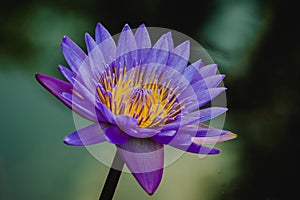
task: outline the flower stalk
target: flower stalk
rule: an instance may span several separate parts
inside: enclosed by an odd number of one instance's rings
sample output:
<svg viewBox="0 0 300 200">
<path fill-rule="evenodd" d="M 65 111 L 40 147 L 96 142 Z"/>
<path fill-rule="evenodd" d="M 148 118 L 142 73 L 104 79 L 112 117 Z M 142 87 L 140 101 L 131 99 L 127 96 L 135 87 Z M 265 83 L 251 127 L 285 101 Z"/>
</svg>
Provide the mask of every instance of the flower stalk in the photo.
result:
<svg viewBox="0 0 300 200">
<path fill-rule="evenodd" d="M 117 150 L 116 152 L 113 161 L 104 185 L 101 193 L 100 196 L 99 200 L 111 200 L 113 197 L 121 175 L 124 164 L 124 163 Z"/>
</svg>

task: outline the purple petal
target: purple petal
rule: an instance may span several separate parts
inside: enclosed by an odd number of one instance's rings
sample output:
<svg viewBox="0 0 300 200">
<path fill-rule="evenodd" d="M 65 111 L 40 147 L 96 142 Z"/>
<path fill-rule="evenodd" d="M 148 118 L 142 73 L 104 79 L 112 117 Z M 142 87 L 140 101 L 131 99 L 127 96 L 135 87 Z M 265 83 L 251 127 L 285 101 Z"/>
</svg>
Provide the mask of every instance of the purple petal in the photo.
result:
<svg viewBox="0 0 300 200">
<path fill-rule="evenodd" d="M 73 91 L 77 91 L 72 93 L 62 93 L 62 96 L 67 100 L 72 103 L 72 109 L 77 108 L 84 111 L 94 118 L 93 122 L 99 120 L 97 121 L 105 122 L 107 121 L 103 114 L 99 111 L 95 105 L 96 99 L 95 95 L 89 90 L 81 83 L 77 80 L 79 79 L 74 79 Z"/>
<path fill-rule="evenodd" d="M 61 45 L 64 56 L 66 60 L 73 72 L 77 72 L 79 69 L 84 63 L 87 56 L 78 45 L 71 40 L 71 39 L 66 36 L 65 35 L 63 39 Z"/>
<path fill-rule="evenodd" d="M 130 136 L 126 134 L 116 126 L 113 125 L 113 126 L 108 127 L 105 131 L 105 138 L 110 142 L 114 144 L 120 145 L 125 143 L 129 138 L 130 140 Z"/>
<path fill-rule="evenodd" d="M 149 34 L 147 30 L 147 29 L 143 23 L 142 25 L 140 25 L 137 29 L 135 34 L 135 38 L 137 46 L 138 49 L 145 48 L 151 48 L 151 42 Z"/>
<path fill-rule="evenodd" d="M 200 69 L 199 71 L 202 76 L 203 77 L 207 77 L 215 75 L 217 71 L 217 64 L 209 64 L 211 65 L 207 65 L 201 68 Z"/>
<path fill-rule="evenodd" d="M 131 29 L 130 28 L 126 23 L 121 33 L 119 38 L 117 50 L 116 55 L 117 56 L 120 67 L 122 67 L 126 66 L 128 71 L 131 68 L 128 66 L 132 66 L 136 64 L 138 59 L 137 54 L 137 48 L 135 39 Z"/>
<path fill-rule="evenodd" d="M 109 122 L 113 124 L 116 124 L 116 120 L 115 115 L 110 111 L 112 110 L 109 110 L 107 106 L 98 101 L 96 101 L 96 105 L 99 110 L 106 119 L 108 123 Z"/>
<path fill-rule="evenodd" d="M 95 33 L 96 42 L 98 45 L 102 53 L 106 63 L 109 65 L 115 58 L 116 54 L 116 46 L 115 42 L 108 31 L 107 30 L 101 23 L 98 23 L 96 28 Z"/>
<path fill-rule="evenodd" d="M 138 120 L 126 115 L 118 115 L 116 118 L 116 122 L 120 129 L 122 130 L 129 135 L 136 138 L 147 138 L 152 136 L 158 133 L 159 131 L 151 129 L 143 128 L 139 128 L 137 127 L 138 123 Z"/>
<path fill-rule="evenodd" d="M 152 63 L 165 65 L 167 62 L 169 55 L 169 51 L 167 51 L 160 49 L 156 49 L 154 48 L 150 50 L 147 55 L 144 55 L 145 58 L 143 58 L 143 55 L 140 55 L 141 59 L 145 59 L 144 60 L 145 63 L 142 64 Z"/>
<path fill-rule="evenodd" d="M 191 144 L 192 139 L 191 135 L 185 134 L 173 134 L 174 132 L 176 133 L 175 129 L 170 131 L 166 131 L 170 133 L 166 134 L 156 134 L 155 136 L 151 137 L 151 139 L 157 142 L 162 144 L 177 145 L 186 145 Z"/>
<path fill-rule="evenodd" d="M 136 125 L 137 127 L 138 122 L 139 121 L 129 116 L 125 115 L 118 115 L 116 118 L 116 123 L 121 130 L 134 137 L 136 137 L 137 133 L 136 129 L 135 131 L 134 128 Z"/>
<path fill-rule="evenodd" d="M 171 131 L 167 131 L 161 132 L 151 137 L 151 139 L 159 143 L 163 144 L 167 144 L 171 142 L 171 141 L 174 137 L 176 133 L 176 131 L 174 130 L 169 130 Z"/>
<path fill-rule="evenodd" d="M 175 49 L 171 52 L 179 56 L 170 56 L 167 63 L 167 66 L 172 66 L 178 71 L 181 73 L 183 72 L 186 67 L 188 63 L 190 52 L 190 45 L 189 41 L 186 41 L 175 48 Z"/>
<path fill-rule="evenodd" d="M 96 80 L 99 78 L 99 74 L 104 70 L 105 60 L 99 47 L 92 37 L 87 33 L 86 32 L 85 39 L 89 57 L 89 61 L 91 74 L 92 74 L 94 79 Z"/>
<path fill-rule="evenodd" d="M 197 124 L 199 125 L 191 125 L 184 127 L 183 127 L 180 129 L 181 133 L 188 134 L 189 134 L 193 137 L 213 137 L 218 136 L 225 135 L 232 132 L 230 132 L 230 131 L 218 129 L 216 128 L 210 127 L 206 125 L 202 124 Z"/>
<path fill-rule="evenodd" d="M 192 64 L 187 67 L 184 72 L 183 75 L 190 83 L 191 84 L 192 84 L 204 78 L 203 77 L 199 72 L 199 69 L 203 67 L 204 65 L 204 64 L 201 59 Z"/>
<path fill-rule="evenodd" d="M 201 109 L 200 111 L 200 115 L 199 122 L 204 122 L 208 120 L 212 119 L 219 116 L 220 115 L 224 113 L 228 110 L 227 108 L 219 107 L 208 107 L 210 108 Z"/>
<path fill-rule="evenodd" d="M 229 133 L 224 135 L 209 137 L 196 137 L 192 138 L 192 141 L 197 144 L 199 145 L 208 144 L 216 144 L 214 143 L 222 142 L 233 139 L 237 137 L 237 134 L 231 133 L 231 132 Z"/>
<path fill-rule="evenodd" d="M 70 103 L 68 101 L 61 97 L 61 95 L 63 92 L 67 92 L 72 93 L 73 86 L 69 83 L 63 81 L 52 77 L 40 74 L 36 74 L 36 78 L 39 82 L 42 85 L 50 92 L 60 100 L 66 105 L 70 108 L 72 107 Z"/>
<path fill-rule="evenodd" d="M 133 175 L 138 182 L 145 191 L 150 195 L 152 195 L 157 189 L 162 179 L 163 172 L 163 168 L 155 171 L 143 173 L 133 173 Z"/>
<path fill-rule="evenodd" d="M 198 103 L 199 107 L 200 107 L 211 101 L 216 97 L 227 89 L 228 88 L 220 87 L 218 88 L 211 88 L 207 90 L 197 93 L 198 99 Z"/>
<path fill-rule="evenodd" d="M 36 74 L 36 78 L 39 82 L 41 84 L 50 92 L 67 106 L 81 116 L 89 120 L 93 121 L 97 121 L 97 117 L 95 115 L 88 111 L 88 109 L 82 105 L 77 106 L 72 102 L 72 98 L 68 99 L 63 97 L 63 94 L 68 94 L 72 97 L 73 88 L 71 84 L 55 78 L 48 76 L 40 74 Z M 89 104 L 87 103 L 89 102 L 84 102 L 85 105 Z M 89 108 L 93 105 L 88 105 Z"/>
<path fill-rule="evenodd" d="M 157 130 L 146 128 L 137 128 L 139 127 L 135 128 L 135 129 L 137 132 L 137 133 L 136 137 L 139 138 L 146 138 L 151 137 L 156 134 L 160 132 Z"/>
<path fill-rule="evenodd" d="M 200 80 L 195 83 L 192 84 L 192 89 L 193 87 L 195 91 L 200 91 L 205 90 L 209 88 L 213 88 L 218 86 L 221 82 L 224 79 L 225 75 L 219 74 L 218 75 L 214 75 Z"/>
<path fill-rule="evenodd" d="M 154 44 L 153 48 L 155 49 L 166 50 L 164 51 L 169 51 L 173 50 L 173 42 L 171 34 L 171 32 L 169 32 L 165 34 L 160 37 L 158 41 Z"/>
<path fill-rule="evenodd" d="M 220 87 L 216 88 L 210 88 L 206 90 L 202 91 L 196 93 L 197 97 L 197 102 L 195 102 L 192 104 L 187 105 L 187 106 L 185 109 L 185 111 L 189 111 L 187 112 L 193 111 L 197 109 L 202 106 L 211 101 L 227 89 L 228 88 L 223 87 Z M 189 94 L 187 90 L 180 94 L 182 97 L 180 98 L 183 98 Z M 193 101 L 195 101 L 194 99 Z"/>
<path fill-rule="evenodd" d="M 212 127 L 208 128 L 198 127 L 198 129 L 196 133 L 195 137 L 213 137 L 217 136 L 224 135 L 231 133 L 230 131 L 218 129 L 216 128 L 210 128 Z"/>
<path fill-rule="evenodd" d="M 90 102 L 90 103 L 94 105 L 95 99 L 95 94 L 94 94 L 96 90 L 92 91 L 90 90 L 83 84 L 77 79 L 74 79 L 73 90 L 80 94 L 82 98 L 83 97 L 86 100 Z"/>
<path fill-rule="evenodd" d="M 176 144 L 169 144 L 174 147 L 182 150 L 187 152 L 199 154 L 219 154 L 220 152 L 221 151 L 215 148 L 212 148 L 196 144 L 197 143 L 192 143 L 188 145 Z"/>
<path fill-rule="evenodd" d="M 172 52 L 180 56 L 184 59 L 187 60 L 189 59 L 190 51 L 190 42 L 188 41 L 186 41 L 182 43 L 175 48 Z"/>
<path fill-rule="evenodd" d="M 137 47 L 135 39 L 133 34 L 132 31 L 128 25 L 129 24 L 126 24 L 123 29 L 120 35 L 118 43 L 117 52 L 117 57 L 119 57 L 129 52 L 137 49 Z"/>
<path fill-rule="evenodd" d="M 97 122 L 98 121 L 105 121 L 106 123 L 106 120 L 101 118 L 98 119 L 95 108 L 95 106 L 88 101 L 84 100 L 83 100 L 76 95 L 71 94 L 66 92 L 64 92 L 61 94 L 61 98 L 62 97 L 70 103 L 72 107 L 70 108 L 75 111 L 78 110 L 80 110 L 80 114 L 82 115 L 89 116 L 91 121 Z M 100 116 L 102 116 L 101 114 Z"/>
<path fill-rule="evenodd" d="M 76 73 L 72 71 L 66 67 L 65 67 L 61 65 L 58 66 L 59 70 L 63 76 L 67 79 L 69 83 L 74 84 L 74 80 L 76 77 Z"/>
<path fill-rule="evenodd" d="M 182 117 L 170 123 L 163 126 L 161 130 L 162 132 L 170 130 L 176 130 L 176 131 L 180 129 L 189 125 L 195 124 L 195 123 L 199 122 L 200 116 L 200 111 L 198 110 L 196 111 L 195 111 L 190 114 L 185 115 Z"/>
<path fill-rule="evenodd" d="M 88 53 L 91 53 L 89 52 L 93 51 L 93 49 L 97 47 L 97 44 L 94 40 L 90 35 L 91 34 L 86 33 L 85 36 L 85 41 Z"/>
<path fill-rule="evenodd" d="M 104 132 L 109 126 L 108 124 L 102 123 L 96 123 L 82 129 L 76 131 L 68 135 L 64 138 L 64 143 L 74 146 L 82 146 L 95 144 L 100 143 L 106 141 L 106 140 L 104 136 Z"/>
<path fill-rule="evenodd" d="M 55 78 L 48 76 L 40 74 L 36 74 L 36 78 L 42 86 L 43 86 L 50 92 L 67 106 L 71 109 L 72 109 L 77 113 L 83 117 L 92 121 L 97 121 L 93 116 L 86 112 L 85 113 L 85 109 L 80 109 L 77 107 L 72 106 L 72 101 L 70 101 L 66 99 L 62 96 L 63 93 L 67 93 L 72 94 L 72 90 L 73 88 L 71 84 Z"/>
<path fill-rule="evenodd" d="M 141 139 L 131 138 L 124 144 L 119 146 L 118 150 L 120 154 L 130 171 L 131 171 L 138 182 L 147 193 L 151 195 L 155 192 L 161 181 L 163 172 L 164 162 L 164 154 L 163 145 L 159 144 L 149 139 Z"/>
<path fill-rule="evenodd" d="M 97 44 L 99 44 L 108 39 L 112 37 L 111 36 L 107 29 L 100 23 L 98 23 L 95 30 L 95 36 Z"/>
</svg>

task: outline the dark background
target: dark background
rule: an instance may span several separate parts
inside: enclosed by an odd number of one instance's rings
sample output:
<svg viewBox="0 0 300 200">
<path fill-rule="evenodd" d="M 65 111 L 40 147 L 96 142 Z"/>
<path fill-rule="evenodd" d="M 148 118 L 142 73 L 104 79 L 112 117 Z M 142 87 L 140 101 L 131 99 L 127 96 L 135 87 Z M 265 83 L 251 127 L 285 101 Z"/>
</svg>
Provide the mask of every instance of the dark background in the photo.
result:
<svg viewBox="0 0 300 200">
<path fill-rule="evenodd" d="M 104 181 L 108 168 L 102 165 L 84 149 L 65 146 L 62 142 L 64 135 L 74 130 L 72 115 L 70 111 L 38 85 L 33 75 L 37 72 L 59 77 L 56 66 L 65 63 L 60 48 L 60 43 L 63 35 L 67 35 L 84 48 L 84 32 L 92 33 L 98 21 L 103 23 L 112 34 L 119 33 L 126 22 L 134 29 L 143 22 L 148 26 L 169 28 L 183 33 L 193 38 L 205 47 L 219 67 L 220 72 L 226 74 L 225 83 L 229 111 L 227 115 L 225 127 L 240 135 L 236 140 L 220 144 L 221 154 L 212 158 L 199 160 L 190 155 L 186 155 L 166 170 L 163 181 L 157 192 L 151 198 L 141 190 L 130 174 L 123 174 L 115 199 L 226 199 L 262 199 L 266 200 L 289 199 L 298 193 L 298 146 L 299 133 L 298 129 L 300 93 L 298 88 L 300 80 L 299 8 L 288 1 L 228 0 L 192 1 L 188 0 L 177 2 L 169 0 L 129 1 L 86 1 L 82 0 L 72 1 L 67 0 L 57 1 L 12 1 L 1 4 L 0 33 L 0 93 L 1 97 L 0 182 L 0 199 L 96 199 Z"/>
</svg>

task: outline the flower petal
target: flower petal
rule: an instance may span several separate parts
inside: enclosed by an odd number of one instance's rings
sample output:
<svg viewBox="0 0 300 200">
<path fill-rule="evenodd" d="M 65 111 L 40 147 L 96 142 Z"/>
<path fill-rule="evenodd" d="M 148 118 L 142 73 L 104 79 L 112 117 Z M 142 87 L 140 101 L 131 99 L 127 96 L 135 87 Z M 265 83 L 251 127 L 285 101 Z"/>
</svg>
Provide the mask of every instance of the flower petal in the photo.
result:
<svg viewBox="0 0 300 200">
<path fill-rule="evenodd" d="M 174 130 L 169 130 L 171 131 L 167 131 L 161 132 L 151 137 L 151 139 L 159 143 L 164 144 L 169 144 L 174 137 L 176 133 L 176 131 Z"/>
<path fill-rule="evenodd" d="M 211 65 L 207 65 L 199 69 L 199 73 L 203 76 L 201 77 L 207 77 L 215 75 L 217 71 L 217 64 L 209 64 Z"/>
<path fill-rule="evenodd" d="M 191 83 L 189 84 L 192 84 L 204 78 L 203 77 L 199 72 L 200 68 L 201 68 L 205 65 L 204 64 L 200 58 L 199 60 L 193 63 L 186 68 L 185 69 L 184 74 L 183 72 L 183 76 Z"/>
<path fill-rule="evenodd" d="M 133 175 L 138 182 L 146 192 L 150 195 L 152 195 L 157 189 L 162 179 L 163 173 L 163 168 L 161 168 L 161 169 L 150 172 L 142 173 L 133 173 Z"/>
<path fill-rule="evenodd" d="M 116 123 L 121 130 L 133 137 L 136 137 L 137 133 L 137 131 L 133 128 L 138 124 L 138 120 L 135 119 L 129 116 L 125 115 L 118 115 L 116 118 Z"/>
<path fill-rule="evenodd" d="M 160 134 L 161 133 L 156 134 L 155 136 L 151 137 L 151 139 L 159 143 L 163 144 L 167 144 L 172 145 L 172 144 L 177 145 L 187 145 L 191 143 L 192 139 L 191 135 L 185 134 L 173 134 L 177 132 L 175 130 L 171 130 Z"/>
<path fill-rule="evenodd" d="M 144 65 L 149 63 L 154 64 L 158 64 L 165 65 L 168 59 L 170 52 L 165 50 L 152 48 L 150 51 L 144 51 L 139 52 L 140 54 L 140 57 Z M 144 55 L 143 55 L 140 53 L 144 53 Z M 162 68 L 161 71 L 163 68 L 163 67 L 159 67 Z M 147 52 L 146 56 L 145 54 Z"/>
<path fill-rule="evenodd" d="M 165 34 L 160 37 L 158 41 L 154 44 L 153 49 L 158 49 L 162 50 L 169 51 L 173 50 L 173 42 L 171 34 L 171 32 L 169 32 Z"/>
<path fill-rule="evenodd" d="M 71 40 L 71 39 L 66 36 L 64 36 L 61 45 L 64 56 L 66 60 L 73 72 L 77 72 L 79 69 L 84 63 L 87 56 L 78 45 Z"/>
<path fill-rule="evenodd" d="M 193 137 L 212 137 L 224 135 L 231 133 L 230 131 L 218 129 L 216 128 L 210 127 L 206 125 L 202 124 L 197 124 L 199 125 L 191 125 L 184 127 L 181 128 L 180 131 L 185 134 L 189 134 Z"/>
<path fill-rule="evenodd" d="M 123 29 L 120 35 L 118 43 L 117 52 L 117 57 L 119 57 L 129 52 L 137 49 L 137 47 L 135 39 L 131 29 L 130 28 L 128 24 L 126 24 Z"/>
<path fill-rule="evenodd" d="M 121 145 L 119 144 L 124 144 L 127 140 L 131 138 L 130 136 L 126 134 L 116 126 L 112 125 L 113 126 L 108 127 L 105 132 L 105 136 L 108 141 L 114 144 Z"/>
<path fill-rule="evenodd" d="M 96 27 L 95 34 L 96 42 L 102 53 L 106 63 L 109 65 L 115 59 L 116 53 L 116 46 L 115 42 L 108 31 L 107 30 L 101 23 L 98 23 Z"/>
<path fill-rule="evenodd" d="M 85 41 L 88 53 L 91 53 L 89 52 L 93 51 L 93 49 L 97 47 L 97 44 L 94 40 L 90 35 L 91 34 L 86 33 L 85 36 Z"/>
<path fill-rule="evenodd" d="M 224 135 L 209 137 L 194 137 L 193 136 L 192 141 L 195 143 L 199 145 L 208 144 L 216 144 L 214 143 L 222 142 L 233 139 L 237 137 L 237 134 L 231 133 L 231 132 L 229 133 Z"/>
<path fill-rule="evenodd" d="M 187 41 L 179 45 L 173 50 L 172 51 L 173 55 L 174 54 L 178 56 L 169 56 L 169 58 L 166 65 L 169 66 L 171 66 L 179 72 L 182 73 L 186 67 L 188 63 L 190 52 L 190 45 L 189 41 Z"/>
<path fill-rule="evenodd" d="M 106 139 L 104 136 L 104 132 L 109 126 L 108 124 L 104 123 L 96 123 L 82 129 L 76 131 L 68 135 L 64 138 L 64 143 L 74 146 L 82 146 L 95 144 L 100 143 L 106 141 Z"/>
<path fill-rule="evenodd" d="M 118 45 L 116 54 L 118 62 L 118 64 L 121 68 L 122 67 L 126 66 L 127 70 L 128 70 L 137 63 L 138 58 L 137 55 L 137 48 L 135 39 L 131 29 L 130 28 L 126 23 L 121 33 L 118 41 Z"/>
<path fill-rule="evenodd" d="M 99 78 L 99 74 L 104 70 L 105 60 L 99 47 L 92 37 L 87 33 L 86 32 L 85 39 L 88 52 L 90 67 L 89 67 L 94 79 L 96 80 Z"/>
<path fill-rule="evenodd" d="M 39 82 L 41 84 L 50 92 L 60 100 L 66 105 L 71 108 L 71 104 L 67 101 L 65 99 L 61 98 L 61 94 L 64 92 L 68 92 L 72 93 L 72 89 L 73 87 L 71 84 L 55 78 L 41 74 L 36 74 L 36 78 Z"/>
<path fill-rule="evenodd" d="M 200 115 L 199 122 L 204 122 L 208 120 L 212 119 L 219 116 L 220 115 L 221 115 L 227 111 L 228 110 L 227 108 L 219 107 L 208 107 L 210 108 L 201 109 L 200 111 Z M 196 117 L 198 117 L 197 115 Z"/>
<path fill-rule="evenodd" d="M 211 88 L 201 92 L 197 93 L 198 99 L 198 106 L 200 107 L 204 105 L 212 100 L 227 89 L 228 88 L 222 87 L 218 87 L 220 88 Z"/>
<path fill-rule="evenodd" d="M 209 88 L 213 88 L 218 86 L 224 78 L 226 76 L 222 74 L 217 74 L 219 75 L 214 75 L 200 80 L 195 83 L 192 84 L 192 89 L 193 87 L 195 91 L 200 91 L 205 90 Z"/>
<path fill-rule="evenodd" d="M 111 112 L 112 111 L 108 109 L 106 105 L 103 104 L 97 100 L 96 101 L 96 105 L 99 110 L 109 123 L 116 124 L 116 122 L 115 115 Z"/>
<path fill-rule="evenodd" d="M 190 104 L 184 109 L 189 112 L 190 112 L 195 110 L 202 106 L 211 101 L 227 89 L 228 88 L 223 87 L 219 87 L 217 88 L 210 88 L 206 90 L 197 92 L 196 94 L 197 96 L 197 102 L 193 103 L 194 104 Z M 179 95 L 186 96 L 187 96 L 186 92 Z M 193 101 L 195 101 L 194 99 Z"/>
<path fill-rule="evenodd" d="M 163 172 L 164 162 L 164 150 L 162 145 L 153 141 L 149 139 L 141 139 L 131 138 L 124 144 L 118 146 L 119 153 L 126 164 L 138 182 L 147 193 L 151 195 L 155 192 L 157 188 L 161 181 Z"/>
<path fill-rule="evenodd" d="M 122 130 L 129 135 L 136 138 L 147 138 L 152 136 L 158 133 L 159 131 L 151 129 L 145 128 L 139 128 L 137 127 L 138 123 L 138 119 L 137 121 L 136 119 L 126 115 L 118 115 L 116 118 L 116 122 L 120 129 Z"/>
<path fill-rule="evenodd" d="M 83 117 L 92 121 L 96 121 L 95 120 L 94 116 L 91 115 L 83 110 L 76 107 L 72 106 L 72 102 L 64 98 L 63 98 L 62 94 L 65 93 L 67 93 L 72 94 L 72 90 L 73 88 L 71 84 L 55 78 L 48 76 L 40 74 L 36 74 L 36 78 L 42 86 L 43 86 L 50 92 L 67 106 L 71 109 L 72 109 L 77 113 Z"/>
<path fill-rule="evenodd" d="M 220 152 L 221 151 L 215 148 L 212 148 L 196 144 L 196 143 L 191 142 L 191 144 L 168 144 L 174 147 L 182 150 L 187 152 L 199 154 L 219 154 Z"/>
<path fill-rule="evenodd" d="M 145 48 L 151 48 L 151 42 L 149 34 L 147 30 L 147 29 L 143 23 L 142 25 L 140 25 L 137 29 L 135 34 L 135 38 L 137 46 L 138 49 Z"/>
<path fill-rule="evenodd" d="M 66 67 L 65 67 L 61 65 L 58 66 L 59 70 L 63 76 L 67 79 L 69 83 L 74 84 L 74 80 L 76 77 L 76 73 L 72 71 Z"/>
</svg>

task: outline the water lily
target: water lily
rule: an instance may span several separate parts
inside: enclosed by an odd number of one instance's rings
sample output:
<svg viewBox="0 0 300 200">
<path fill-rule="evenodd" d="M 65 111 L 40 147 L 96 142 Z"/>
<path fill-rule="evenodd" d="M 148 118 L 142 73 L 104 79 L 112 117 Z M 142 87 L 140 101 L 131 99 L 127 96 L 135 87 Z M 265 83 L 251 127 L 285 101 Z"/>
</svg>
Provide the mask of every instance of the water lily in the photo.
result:
<svg viewBox="0 0 300 200">
<path fill-rule="evenodd" d="M 237 137 L 232 132 L 207 126 L 202 123 L 227 112 L 227 108 L 219 107 L 209 107 L 201 108 L 227 89 L 219 86 L 225 75 L 217 74 L 217 64 L 204 65 L 201 59 L 191 64 L 189 63 L 190 45 L 188 40 L 175 47 L 170 31 L 163 35 L 152 45 L 149 34 L 145 25 L 138 26 L 134 34 L 129 26 L 125 25 L 119 37 L 117 44 L 104 26 L 99 23 L 96 28 L 95 35 L 95 41 L 89 34 L 85 35 L 87 53 L 75 44 L 69 37 L 65 36 L 62 41 L 62 50 L 65 58 L 70 68 L 59 65 L 60 73 L 66 78 L 67 82 L 46 75 L 36 74 L 37 80 L 49 91 L 72 110 L 93 123 L 89 126 L 71 133 L 64 138 L 64 142 L 69 145 L 79 146 L 90 145 L 105 142 L 110 142 L 116 146 L 121 157 L 138 182 L 148 194 L 153 194 L 161 182 L 164 166 L 164 144 L 188 152 L 198 154 L 218 154 L 220 150 L 206 145 L 224 141 Z"/>
</svg>

